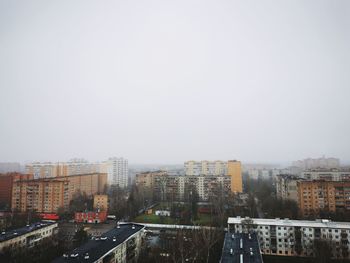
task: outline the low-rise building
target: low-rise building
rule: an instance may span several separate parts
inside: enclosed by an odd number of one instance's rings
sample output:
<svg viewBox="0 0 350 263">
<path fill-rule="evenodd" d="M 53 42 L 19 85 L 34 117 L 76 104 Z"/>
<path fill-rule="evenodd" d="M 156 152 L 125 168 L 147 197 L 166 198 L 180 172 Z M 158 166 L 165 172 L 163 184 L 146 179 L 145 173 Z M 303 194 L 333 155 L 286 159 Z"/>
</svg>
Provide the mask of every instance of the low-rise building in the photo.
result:
<svg viewBox="0 0 350 263">
<path fill-rule="evenodd" d="M 230 217 L 228 220 L 228 229 L 230 233 L 247 233 L 254 230 L 257 233 L 261 250 L 264 255 L 295 256 L 310 257 L 315 256 L 315 247 L 318 242 L 326 242 L 330 247 L 333 258 L 340 259 L 350 259 L 350 222 L 333 222 L 329 220 L 319 220 L 311 221 L 303 220 L 273 219 Z"/>
<path fill-rule="evenodd" d="M 10 249 L 27 248 L 31 248 L 38 244 L 42 240 L 46 238 L 52 237 L 53 235 L 57 234 L 58 228 L 58 223 L 51 221 L 42 221 L 29 225 L 25 227 L 9 231 L 5 231 L 1 232 L 0 237 L 0 252 L 7 248 Z"/>
<path fill-rule="evenodd" d="M 81 246 L 66 254 L 61 257 L 54 260 L 53 263 L 80 262 L 89 263 L 112 262 L 124 263 L 129 262 L 137 262 L 141 247 L 142 240 L 145 226 L 136 224 L 120 224 L 115 228 L 103 234 L 102 236 L 93 238 Z"/>
<path fill-rule="evenodd" d="M 83 212 L 75 212 L 74 221 L 77 223 L 94 223 L 96 224 L 105 222 L 107 219 L 107 212 L 105 211 L 94 212 L 92 211 L 87 211 Z"/>
</svg>

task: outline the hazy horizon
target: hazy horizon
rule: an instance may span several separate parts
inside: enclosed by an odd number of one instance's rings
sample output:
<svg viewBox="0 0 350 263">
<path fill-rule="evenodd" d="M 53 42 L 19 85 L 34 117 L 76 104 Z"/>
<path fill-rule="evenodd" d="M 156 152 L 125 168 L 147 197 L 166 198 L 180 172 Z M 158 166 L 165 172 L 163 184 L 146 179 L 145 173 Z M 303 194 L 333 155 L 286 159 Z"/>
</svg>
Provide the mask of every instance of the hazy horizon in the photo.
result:
<svg viewBox="0 0 350 263">
<path fill-rule="evenodd" d="M 157 0 L 149 1 L 15 1 L 0 1 L 0 162 L 64 161 L 81 156 L 90 161 L 103 160 L 112 156 L 126 157 L 131 164 L 181 164 L 187 160 L 221 160 L 237 159 L 247 163 L 286 163 L 309 157 L 337 157 L 344 163 L 350 163 L 350 23 L 350 1 L 313 0 L 309 1 L 182 1 L 170 2 Z"/>
</svg>

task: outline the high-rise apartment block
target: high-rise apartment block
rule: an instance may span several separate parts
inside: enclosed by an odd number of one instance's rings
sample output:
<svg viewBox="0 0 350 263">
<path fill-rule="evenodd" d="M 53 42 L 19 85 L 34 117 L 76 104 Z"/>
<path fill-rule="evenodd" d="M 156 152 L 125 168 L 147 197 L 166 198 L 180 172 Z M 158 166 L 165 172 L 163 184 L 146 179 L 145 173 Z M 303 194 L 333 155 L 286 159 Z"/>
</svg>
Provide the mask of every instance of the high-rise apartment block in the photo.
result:
<svg viewBox="0 0 350 263">
<path fill-rule="evenodd" d="M 23 174 L 13 172 L 15 173 L 0 174 L 0 205 L 4 208 L 8 210 L 12 209 L 11 208 L 12 199 L 13 191 L 13 187 L 14 181 L 19 180 L 24 180 L 33 179 L 32 175 Z"/>
<path fill-rule="evenodd" d="M 280 174 L 276 176 L 276 193 L 277 197 L 282 199 L 285 200 L 292 200 L 297 202 L 298 200 L 298 193 L 297 182 L 302 179 L 298 177 L 293 175 L 285 174 Z"/>
<path fill-rule="evenodd" d="M 185 170 L 185 174 L 189 176 L 200 176 L 213 175 L 218 176 L 227 174 L 226 173 L 227 167 L 227 163 L 222 161 L 188 161 L 184 163 Z"/>
<path fill-rule="evenodd" d="M 107 181 L 107 173 L 94 173 L 92 174 L 87 174 L 48 178 L 34 179 L 32 174 L 27 176 L 29 177 L 19 176 L 15 177 L 12 190 L 12 209 L 23 212 L 30 211 L 35 211 L 45 213 L 53 213 L 57 212 L 59 208 L 68 209 L 70 201 L 73 199 L 75 193 L 79 192 L 81 193 L 85 193 L 90 196 L 104 192 Z"/>
<path fill-rule="evenodd" d="M 296 161 L 292 163 L 292 166 L 298 167 L 305 170 L 306 169 L 312 169 L 323 168 L 327 169 L 334 168 L 339 168 L 340 166 L 340 160 L 337 158 L 329 158 L 321 157 L 323 158 L 318 158 L 312 159 L 314 158 L 309 158 L 301 160 Z"/>
<path fill-rule="evenodd" d="M 185 175 L 188 176 L 227 176 L 231 177 L 231 191 L 236 193 L 240 193 L 243 191 L 242 178 L 242 171 L 241 162 L 235 160 L 231 160 L 226 162 L 222 161 L 187 161 L 184 163 Z"/>
<path fill-rule="evenodd" d="M 61 162 L 53 163 L 49 162 L 43 163 L 38 162 L 26 164 L 25 169 L 26 174 L 32 174 L 34 177 L 34 179 L 45 178 L 51 178 L 56 177 L 76 175 L 80 174 L 97 173 L 106 173 L 106 164 L 102 163 L 92 163 L 82 159 L 73 159 L 67 162 Z"/>
<path fill-rule="evenodd" d="M 111 159 L 110 157 L 106 163 L 107 167 L 108 179 L 108 183 L 111 185 L 116 185 L 122 188 L 126 188 L 128 185 L 128 160 L 123 158 L 112 157 Z"/>
<path fill-rule="evenodd" d="M 227 175 L 231 177 L 231 191 L 235 193 L 241 193 L 243 192 L 242 175 L 242 171 L 241 162 L 235 160 L 231 160 L 227 162 Z"/>
</svg>

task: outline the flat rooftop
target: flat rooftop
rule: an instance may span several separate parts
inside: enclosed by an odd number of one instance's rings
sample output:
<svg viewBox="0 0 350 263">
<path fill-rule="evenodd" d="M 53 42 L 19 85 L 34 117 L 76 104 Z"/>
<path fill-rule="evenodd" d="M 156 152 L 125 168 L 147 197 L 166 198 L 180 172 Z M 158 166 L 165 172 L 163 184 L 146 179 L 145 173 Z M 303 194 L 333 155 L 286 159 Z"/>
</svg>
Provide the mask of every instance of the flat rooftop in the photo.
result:
<svg viewBox="0 0 350 263">
<path fill-rule="evenodd" d="M 263 263 L 262 257 L 260 251 L 259 245 L 257 237 L 255 233 L 248 234 L 238 233 L 226 233 L 224 243 L 224 245 L 221 258 L 220 263 Z"/>
<path fill-rule="evenodd" d="M 283 226 L 304 227 L 325 228 L 329 228 L 346 229 L 350 230 L 350 222 L 334 222 L 327 219 L 318 219 L 314 221 L 304 220 L 300 220 L 280 219 L 278 218 L 274 219 L 252 218 L 251 219 L 253 220 L 253 224 L 260 225 L 268 225 Z M 240 224 L 242 220 L 246 219 L 245 218 L 237 217 L 229 217 L 228 220 L 228 224 Z"/>
<path fill-rule="evenodd" d="M 92 239 L 85 243 L 81 246 L 67 253 L 68 257 L 66 258 L 62 256 L 54 260 L 53 263 L 79 262 L 91 263 L 96 261 L 102 257 L 107 254 L 113 249 L 122 243 L 131 236 L 144 228 L 146 226 L 135 224 L 119 224 L 120 228 L 116 227 L 100 236 L 98 240 Z M 78 254 L 78 257 L 70 257 L 74 254 Z M 88 254 L 89 258 L 87 259 L 83 258 Z"/>
<path fill-rule="evenodd" d="M 26 227 L 19 228 L 14 230 L 6 231 L 1 231 L 0 238 L 0 242 L 1 242 L 15 238 L 20 236 L 34 231 L 48 226 L 50 225 L 57 224 L 56 222 L 50 221 L 40 221 L 26 226 Z"/>
</svg>

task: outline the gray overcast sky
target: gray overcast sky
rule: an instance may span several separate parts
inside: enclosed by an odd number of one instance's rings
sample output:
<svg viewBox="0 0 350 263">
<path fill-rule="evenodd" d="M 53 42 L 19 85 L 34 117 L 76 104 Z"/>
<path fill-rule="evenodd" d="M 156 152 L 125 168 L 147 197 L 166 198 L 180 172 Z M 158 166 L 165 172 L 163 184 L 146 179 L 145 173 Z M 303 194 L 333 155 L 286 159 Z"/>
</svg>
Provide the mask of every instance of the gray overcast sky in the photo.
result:
<svg viewBox="0 0 350 263">
<path fill-rule="evenodd" d="M 83 157 L 92 160 L 102 160 L 110 156 L 124 156 L 132 163 L 180 163 L 188 159 L 237 159 L 253 162 L 270 162 L 291 161 L 305 157 L 334 156 L 350 162 L 350 0 L 283 1 L 182 0 L 120 1 L 26 1 L 0 0 L 0 161 L 65 160 L 74 157 Z"/>
</svg>

